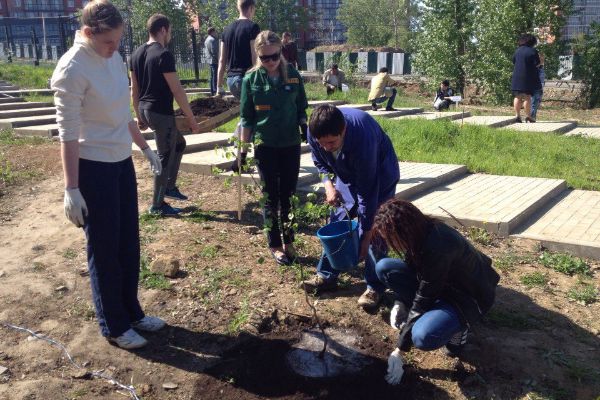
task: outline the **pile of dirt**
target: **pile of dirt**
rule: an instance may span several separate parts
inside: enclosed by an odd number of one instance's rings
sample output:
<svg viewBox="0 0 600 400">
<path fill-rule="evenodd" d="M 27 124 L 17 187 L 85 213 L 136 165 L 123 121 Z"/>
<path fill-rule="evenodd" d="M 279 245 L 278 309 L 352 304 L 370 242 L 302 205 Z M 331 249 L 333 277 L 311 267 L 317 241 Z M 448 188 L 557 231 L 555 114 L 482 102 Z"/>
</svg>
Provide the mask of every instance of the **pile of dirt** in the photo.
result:
<svg viewBox="0 0 600 400">
<path fill-rule="evenodd" d="M 391 47 L 384 46 L 380 47 L 358 46 L 349 44 L 339 44 L 337 45 L 327 45 L 319 46 L 311 50 L 315 52 L 382 52 L 401 53 L 405 53 L 405 50 L 401 48 Z"/>
<path fill-rule="evenodd" d="M 208 97 L 202 98 L 195 99 L 190 102 L 191 109 L 195 116 L 212 117 L 220 114 L 234 107 L 239 105 L 239 101 L 236 99 L 225 99 L 217 97 Z M 178 108 L 175 112 L 175 116 L 184 116 L 183 111 Z"/>
</svg>

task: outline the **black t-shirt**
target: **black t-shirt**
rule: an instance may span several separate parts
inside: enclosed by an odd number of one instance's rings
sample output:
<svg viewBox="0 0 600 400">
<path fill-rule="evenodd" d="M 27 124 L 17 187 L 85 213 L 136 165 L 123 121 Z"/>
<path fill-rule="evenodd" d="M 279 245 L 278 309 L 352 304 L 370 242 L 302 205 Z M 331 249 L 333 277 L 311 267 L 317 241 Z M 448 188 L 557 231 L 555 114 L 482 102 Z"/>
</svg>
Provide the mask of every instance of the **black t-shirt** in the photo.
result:
<svg viewBox="0 0 600 400">
<path fill-rule="evenodd" d="M 176 72 L 175 59 L 173 55 L 168 49 L 163 47 L 160 43 L 154 42 L 149 44 L 145 44 L 137 48 L 131 56 L 131 65 L 130 69 L 135 73 L 137 79 L 139 90 L 139 108 L 170 116 L 174 113 L 173 104 L 173 95 L 163 74 L 166 73 Z"/>
<path fill-rule="evenodd" d="M 222 36 L 222 40 L 227 50 L 228 64 L 228 76 L 232 76 L 243 75 L 248 69 L 252 67 L 252 57 L 251 53 L 250 42 L 255 39 L 260 32 L 259 26 L 255 23 L 247 19 L 238 19 L 226 27 Z"/>
</svg>

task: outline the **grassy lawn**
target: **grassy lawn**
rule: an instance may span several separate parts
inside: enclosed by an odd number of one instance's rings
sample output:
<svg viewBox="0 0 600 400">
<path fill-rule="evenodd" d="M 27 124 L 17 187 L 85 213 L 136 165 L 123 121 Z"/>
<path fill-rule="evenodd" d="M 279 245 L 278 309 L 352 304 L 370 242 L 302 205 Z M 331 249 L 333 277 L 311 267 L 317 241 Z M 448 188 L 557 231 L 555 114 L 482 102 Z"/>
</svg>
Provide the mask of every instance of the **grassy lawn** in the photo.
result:
<svg viewBox="0 0 600 400">
<path fill-rule="evenodd" d="M 48 63 L 42 63 L 38 66 L 35 66 L 29 63 L 3 63 L 0 67 L 0 80 L 4 80 L 22 88 L 33 89 L 47 89 L 47 81 L 52 75 L 55 65 Z"/>
<path fill-rule="evenodd" d="M 461 128 L 459 124 L 446 121 L 402 120 L 398 121 L 378 118 L 379 123 L 391 138 L 399 159 L 403 161 L 462 164 L 466 165 L 470 171 L 494 174 L 565 179 L 570 187 L 579 189 L 600 190 L 600 179 L 597 174 L 600 169 L 600 140 L 539 133 L 528 133 L 509 130 L 467 125 Z"/>
</svg>

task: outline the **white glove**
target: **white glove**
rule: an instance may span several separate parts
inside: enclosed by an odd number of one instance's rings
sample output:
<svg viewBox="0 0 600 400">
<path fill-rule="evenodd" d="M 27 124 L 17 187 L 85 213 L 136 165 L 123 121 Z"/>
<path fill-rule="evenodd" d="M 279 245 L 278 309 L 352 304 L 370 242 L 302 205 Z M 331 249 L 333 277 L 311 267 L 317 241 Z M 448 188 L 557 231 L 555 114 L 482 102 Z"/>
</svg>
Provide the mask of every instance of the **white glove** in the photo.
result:
<svg viewBox="0 0 600 400">
<path fill-rule="evenodd" d="M 396 300 L 392 309 L 391 308 L 390 317 L 390 324 L 393 328 L 397 330 L 401 330 L 405 324 L 407 322 L 404 320 L 398 321 L 398 313 L 400 312 L 401 306 L 401 302 Z M 405 313 L 404 307 L 402 307 L 402 312 Z M 407 315 L 402 316 L 405 318 L 406 316 Z"/>
<path fill-rule="evenodd" d="M 386 381 L 391 385 L 395 385 L 399 384 L 402 378 L 404 372 L 403 367 L 403 362 L 399 348 L 396 348 L 390 355 L 388 359 L 388 365 L 387 374 L 385 377 Z"/>
<path fill-rule="evenodd" d="M 86 203 L 80 192 L 79 188 L 65 188 L 64 203 L 64 209 L 66 217 L 77 227 L 82 227 L 84 224 L 84 216 L 88 216 L 88 211 Z"/>
<path fill-rule="evenodd" d="M 146 158 L 150 163 L 150 168 L 152 172 L 156 175 L 160 175 L 162 171 L 162 165 L 158 156 L 150 147 L 148 147 L 143 150 L 142 150 L 144 155 Z"/>
</svg>

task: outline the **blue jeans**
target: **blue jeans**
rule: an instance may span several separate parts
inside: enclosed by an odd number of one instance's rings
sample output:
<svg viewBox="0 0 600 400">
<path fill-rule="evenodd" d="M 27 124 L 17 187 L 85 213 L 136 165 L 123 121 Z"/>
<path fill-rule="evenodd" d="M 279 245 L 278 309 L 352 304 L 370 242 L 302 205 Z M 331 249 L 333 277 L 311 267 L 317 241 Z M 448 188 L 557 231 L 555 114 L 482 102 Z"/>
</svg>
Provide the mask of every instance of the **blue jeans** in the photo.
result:
<svg viewBox="0 0 600 400">
<path fill-rule="evenodd" d="M 380 240 L 374 240 L 369 247 L 368 253 L 365 259 L 365 267 L 364 278 L 368 288 L 380 293 L 385 292 L 385 287 L 379 280 L 375 272 L 375 266 L 378 260 L 387 256 L 387 249 L 384 242 Z M 330 214 L 330 222 L 335 222 L 348 219 L 344 207 L 349 210 L 350 218 L 355 218 L 357 213 L 357 199 L 356 195 L 352 193 L 347 185 L 337 178 L 335 185 L 336 189 L 340 192 L 344 202 L 343 207 L 339 207 Z M 317 267 L 317 274 L 326 280 L 336 281 L 340 272 L 332 268 L 331 264 L 323 251 Z M 379 200 L 381 204 L 394 196 L 395 194 L 396 183 L 394 183 Z M 359 223 L 359 238 L 362 238 L 363 228 Z"/>
<path fill-rule="evenodd" d="M 242 75 L 238 75 L 240 76 L 235 76 L 227 77 L 227 84 L 230 91 L 233 96 L 239 100 L 241 96 L 241 88 L 243 77 Z"/>
<path fill-rule="evenodd" d="M 137 297 L 140 263 L 140 251 L 138 222 L 137 183 L 132 159 L 128 158 L 120 162 L 101 162 L 79 159 L 79 188 L 88 208 L 88 213 L 84 227 L 87 240 L 87 254 L 92 292 L 98 322 L 103 336 L 117 337 L 131 328 L 131 322 L 137 321 L 143 318 L 144 314 Z"/>
<path fill-rule="evenodd" d="M 538 91 L 534 91 L 532 98 L 531 109 L 531 118 L 536 119 L 537 111 L 538 110 L 541 103 L 542 98 L 543 94 L 543 90 L 536 90 Z"/>
<path fill-rule="evenodd" d="M 218 64 L 210 64 L 210 80 L 209 78 L 210 84 L 210 91 L 213 96 L 217 93 L 217 82 Z"/>
<path fill-rule="evenodd" d="M 393 108 L 393 104 L 395 100 L 395 98 L 397 94 L 397 90 L 396 88 L 392 88 L 392 94 L 389 98 L 385 96 L 380 97 L 373 100 L 373 104 L 378 104 L 382 103 L 387 99 L 388 101 L 386 107 L 387 108 Z"/>
<path fill-rule="evenodd" d="M 449 342 L 453 335 L 465 329 L 465 325 L 461 321 L 457 309 L 449 303 L 443 300 L 437 300 L 431 309 L 425 313 L 417 320 L 412 329 L 412 339 L 415 347 L 424 351 L 434 350 L 443 346 Z M 402 260 L 393 258 L 383 258 L 376 264 L 376 273 L 379 279 L 385 286 L 393 291 L 397 300 L 401 301 L 409 308 L 412 304 L 419 284 L 415 269 Z"/>
</svg>

